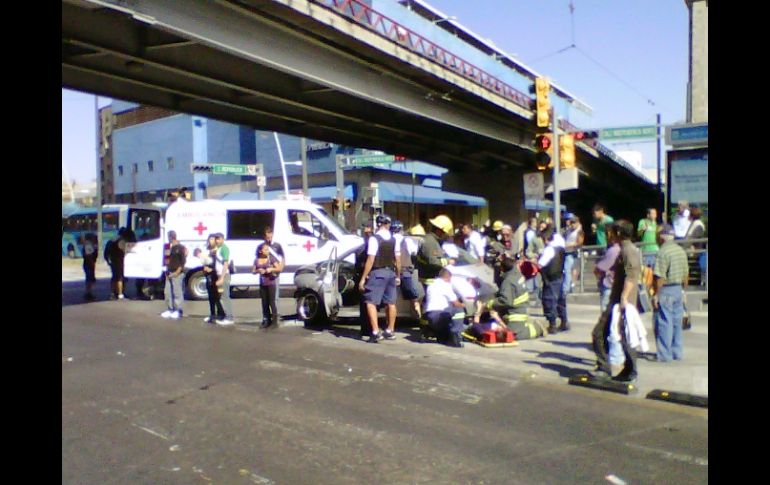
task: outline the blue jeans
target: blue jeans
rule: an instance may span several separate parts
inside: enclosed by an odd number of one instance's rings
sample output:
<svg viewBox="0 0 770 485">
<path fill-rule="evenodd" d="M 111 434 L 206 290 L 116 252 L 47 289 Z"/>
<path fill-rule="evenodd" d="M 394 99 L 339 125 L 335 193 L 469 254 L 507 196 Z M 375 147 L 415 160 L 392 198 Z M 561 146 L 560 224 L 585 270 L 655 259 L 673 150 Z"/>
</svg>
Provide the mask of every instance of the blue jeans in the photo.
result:
<svg viewBox="0 0 770 485">
<path fill-rule="evenodd" d="M 657 255 L 657 253 L 646 253 L 648 254 L 643 254 L 643 265 L 649 267 L 654 268 Z"/>
<path fill-rule="evenodd" d="M 562 279 L 560 278 L 550 281 L 543 281 L 542 303 L 545 316 L 550 325 L 554 327 L 557 316 L 561 321 L 562 325 L 566 325 L 568 321 L 565 295 L 562 291 Z"/>
<path fill-rule="evenodd" d="M 682 322 L 684 310 L 683 305 L 683 291 L 681 285 L 662 286 L 659 295 L 659 307 L 654 316 L 656 342 L 657 350 L 656 354 L 659 361 L 681 360 L 683 355 L 682 336 Z"/>
<path fill-rule="evenodd" d="M 598 288 L 600 296 L 600 307 L 601 313 L 604 313 L 609 305 L 609 300 L 611 289 L 610 287 L 606 287 L 603 283 L 603 278 L 598 281 Z"/>
<path fill-rule="evenodd" d="M 565 257 L 563 275 L 563 291 L 564 295 L 571 293 L 572 279 L 572 270 L 576 261 L 576 255 L 572 254 L 567 254 Z"/>
</svg>

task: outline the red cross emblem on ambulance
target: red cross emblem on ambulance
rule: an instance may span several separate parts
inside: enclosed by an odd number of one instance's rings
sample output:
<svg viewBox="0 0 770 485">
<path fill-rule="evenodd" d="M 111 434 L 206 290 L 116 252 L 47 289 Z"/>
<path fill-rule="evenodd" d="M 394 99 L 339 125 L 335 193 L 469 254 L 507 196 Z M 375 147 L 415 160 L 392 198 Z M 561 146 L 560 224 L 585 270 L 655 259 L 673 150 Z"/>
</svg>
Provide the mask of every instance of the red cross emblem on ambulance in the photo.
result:
<svg viewBox="0 0 770 485">
<path fill-rule="evenodd" d="M 203 226 L 202 222 L 199 222 L 197 227 L 194 227 L 193 230 L 197 231 L 199 236 L 201 236 L 204 230 L 209 229 L 205 226 Z"/>
<path fill-rule="evenodd" d="M 302 247 L 306 248 L 307 252 L 309 253 L 313 247 L 316 247 L 310 241 L 309 239 Z"/>
</svg>

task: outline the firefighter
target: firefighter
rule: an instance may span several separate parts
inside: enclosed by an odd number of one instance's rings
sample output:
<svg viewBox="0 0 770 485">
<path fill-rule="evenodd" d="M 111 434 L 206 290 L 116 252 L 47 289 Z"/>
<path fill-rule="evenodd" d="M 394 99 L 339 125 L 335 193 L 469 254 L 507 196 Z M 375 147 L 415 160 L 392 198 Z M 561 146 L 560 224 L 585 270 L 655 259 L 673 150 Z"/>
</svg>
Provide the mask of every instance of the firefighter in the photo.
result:
<svg viewBox="0 0 770 485">
<path fill-rule="evenodd" d="M 430 232 L 426 235 L 420 248 L 417 254 L 417 262 L 416 266 L 419 272 L 420 281 L 428 285 L 438 274 L 441 269 L 449 264 L 454 264 L 454 260 L 447 257 L 442 247 L 442 243 L 447 237 L 452 235 L 454 227 L 450 218 L 445 215 L 440 215 L 433 219 L 428 219 L 431 225 Z"/>
</svg>

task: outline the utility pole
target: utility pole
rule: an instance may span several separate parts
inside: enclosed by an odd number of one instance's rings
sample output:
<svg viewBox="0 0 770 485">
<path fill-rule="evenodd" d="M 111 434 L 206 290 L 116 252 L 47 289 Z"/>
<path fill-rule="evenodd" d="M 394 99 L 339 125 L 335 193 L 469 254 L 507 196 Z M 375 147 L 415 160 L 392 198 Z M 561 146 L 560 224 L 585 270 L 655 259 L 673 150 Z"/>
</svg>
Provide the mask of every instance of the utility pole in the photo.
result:
<svg viewBox="0 0 770 485">
<path fill-rule="evenodd" d="M 98 96 L 94 95 L 95 120 L 96 144 L 95 148 L 96 158 L 96 180 L 97 184 L 96 191 L 97 219 L 97 249 L 100 248 L 102 241 L 103 226 L 102 215 L 102 192 L 100 148 L 101 144 L 100 115 L 98 107 Z"/>
<path fill-rule="evenodd" d="M 259 200 L 264 200 L 265 197 L 264 190 L 265 187 L 263 185 L 259 184 L 259 180 L 264 179 L 264 166 L 261 162 L 256 164 L 258 183 L 257 181 L 258 188 L 258 192 Z"/>
<path fill-rule="evenodd" d="M 302 190 L 305 197 L 309 197 L 308 178 L 307 166 L 306 143 L 306 138 L 302 137 L 301 140 L 301 150 L 302 172 Z"/>
<path fill-rule="evenodd" d="M 344 156 L 337 154 L 335 158 L 336 197 L 338 202 L 337 218 L 341 225 L 345 226 L 344 203 L 344 176 L 342 163 Z"/>
<path fill-rule="evenodd" d="M 559 144 L 559 137 L 557 117 L 554 109 L 551 117 L 553 137 L 553 157 L 552 161 L 553 165 L 553 185 L 554 217 L 554 226 L 557 233 L 560 233 L 560 189 L 558 183 L 560 165 Z"/>
</svg>

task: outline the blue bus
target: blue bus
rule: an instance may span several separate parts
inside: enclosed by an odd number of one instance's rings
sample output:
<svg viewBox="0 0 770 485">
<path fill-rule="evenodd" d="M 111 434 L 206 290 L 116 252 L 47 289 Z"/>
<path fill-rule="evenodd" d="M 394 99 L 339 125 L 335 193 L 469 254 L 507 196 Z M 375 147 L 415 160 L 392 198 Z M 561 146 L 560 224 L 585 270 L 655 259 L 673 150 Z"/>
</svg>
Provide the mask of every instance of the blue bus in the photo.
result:
<svg viewBox="0 0 770 485">
<path fill-rule="evenodd" d="M 138 241 L 160 237 L 161 220 L 165 211 L 167 204 L 158 202 L 150 204 L 107 204 L 102 207 L 102 239 L 100 243 L 100 257 L 104 254 L 104 248 L 109 240 L 117 236 L 119 228 L 127 227 L 133 231 Z M 77 258 L 82 257 L 82 236 L 88 233 L 98 234 L 97 208 L 82 208 L 76 210 L 63 220 L 62 235 L 62 255 Z"/>
</svg>

